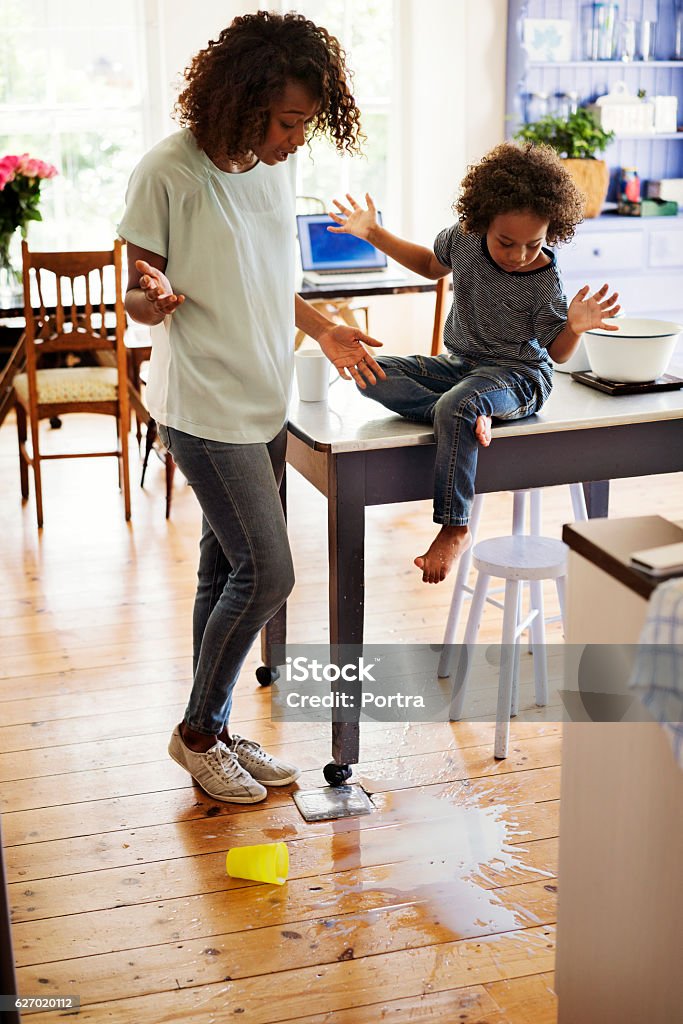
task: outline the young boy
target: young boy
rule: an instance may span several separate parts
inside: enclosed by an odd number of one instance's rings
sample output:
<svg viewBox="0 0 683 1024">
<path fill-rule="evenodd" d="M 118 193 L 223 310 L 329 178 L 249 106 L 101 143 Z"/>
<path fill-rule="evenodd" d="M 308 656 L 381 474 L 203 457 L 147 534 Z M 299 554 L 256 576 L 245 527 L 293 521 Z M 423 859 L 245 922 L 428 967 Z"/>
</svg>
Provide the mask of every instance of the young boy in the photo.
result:
<svg viewBox="0 0 683 1024">
<path fill-rule="evenodd" d="M 347 195 L 349 206 L 335 201 L 332 232 L 346 232 L 368 241 L 413 272 L 433 280 L 453 274 L 453 304 L 444 327 L 445 354 L 436 356 L 381 357 L 377 360 L 387 375 L 366 394 L 406 418 L 433 423 L 437 446 L 435 477 L 434 521 L 442 527 L 426 553 L 414 559 L 426 583 L 440 583 L 472 541 L 468 528 L 477 464 L 477 446 L 490 444 L 491 417 L 507 420 L 528 416 L 541 409 L 552 389 L 552 362 L 565 363 L 577 348 L 582 334 L 591 328 L 618 329 L 604 320 L 618 312 L 617 292 L 607 297 L 607 283 L 590 297 L 586 284 L 567 305 L 554 253 L 547 246 L 569 241 L 583 216 L 583 197 L 550 147 L 504 143 L 494 149 L 467 171 L 454 209 L 460 220 L 438 234 L 432 250 L 393 235 L 377 223 L 375 205 L 366 194 L 367 210 Z"/>
</svg>

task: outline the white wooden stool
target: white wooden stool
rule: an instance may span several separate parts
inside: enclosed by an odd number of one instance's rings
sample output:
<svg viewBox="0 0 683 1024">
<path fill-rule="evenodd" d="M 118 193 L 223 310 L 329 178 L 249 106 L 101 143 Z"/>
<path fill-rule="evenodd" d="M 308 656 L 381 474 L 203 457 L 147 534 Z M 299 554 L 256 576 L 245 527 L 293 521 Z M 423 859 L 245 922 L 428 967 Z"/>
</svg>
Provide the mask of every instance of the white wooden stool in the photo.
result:
<svg viewBox="0 0 683 1024">
<path fill-rule="evenodd" d="M 485 496 L 480 494 L 474 497 L 469 525 L 472 540 L 470 548 L 462 555 L 459 561 L 443 642 L 443 648 L 438 667 L 438 677 L 443 678 L 450 676 L 450 667 L 460 616 L 464 601 L 472 596 L 474 590 L 467 583 Z M 516 535 L 525 533 L 526 497 L 530 497 L 529 533 L 536 536 L 541 535 L 542 489 L 535 489 L 528 491 L 514 491 L 512 533 Z M 569 484 L 574 520 L 583 521 L 588 519 L 582 483 Z M 488 594 L 486 600 L 497 607 L 502 609 L 502 604 Z M 537 606 L 540 614 L 543 614 L 542 591 L 539 587 L 541 604 Z"/>
<path fill-rule="evenodd" d="M 505 580 L 504 612 L 494 754 L 495 758 L 506 758 L 508 750 L 510 716 L 517 714 L 518 694 L 516 666 L 520 634 L 531 626 L 536 704 L 542 706 L 547 704 L 548 691 L 545 646 L 545 621 L 543 615 L 542 581 L 552 579 L 556 583 L 562 617 L 564 621 L 567 547 L 562 541 L 545 537 L 519 534 L 482 541 L 474 547 L 472 559 L 478 573 L 465 632 L 464 644 L 458 664 L 452 693 L 450 720 L 455 721 L 461 719 L 469 670 L 470 648 L 476 643 L 482 612 L 492 577 Z M 520 589 L 523 582 L 528 582 L 530 587 L 530 612 L 520 623 Z"/>
</svg>

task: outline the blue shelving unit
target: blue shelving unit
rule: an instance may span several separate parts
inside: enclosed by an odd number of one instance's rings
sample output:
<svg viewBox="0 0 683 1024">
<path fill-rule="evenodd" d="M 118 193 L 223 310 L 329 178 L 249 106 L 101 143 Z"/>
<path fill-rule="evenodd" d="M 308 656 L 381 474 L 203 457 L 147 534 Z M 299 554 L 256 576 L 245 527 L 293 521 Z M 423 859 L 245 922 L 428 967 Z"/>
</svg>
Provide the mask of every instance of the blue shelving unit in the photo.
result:
<svg viewBox="0 0 683 1024">
<path fill-rule="evenodd" d="M 575 94 L 579 105 L 583 106 L 609 91 L 617 81 L 625 81 L 631 94 L 644 89 L 647 95 L 677 95 L 679 125 L 683 119 L 683 60 L 672 60 L 675 41 L 676 0 L 621 0 L 618 17 L 639 20 L 646 17 L 657 20 L 655 59 L 650 61 L 584 60 L 583 14 L 591 5 L 572 0 L 510 0 L 508 28 L 507 103 L 507 134 L 510 138 L 520 124 L 536 118 L 529 117 L 528 96 L 547 94 L 551 110 L 559 94 Z M 611 177 L 608 201 L 615 201 L 619 172 L 622 166 L 636 167 L 642 181 L 667 177 L 683 177 L 683 132 L 621 138 L 614 141 L 602 155 L 610 167 Z M 527 18 L 556 18 L 570 21 L 572 28 L 573 59 L 564 62 L 530 61 L 522 44 L 523 20 Z"/>
<path fill-rule="evenodd" d="M 575 93 L 580 107 L 608 92 L 617 81 L 624 80 L 632 94 L 644 88 L 648 95 L 677 95 L 679 126 L 683 118 L 683 61 L 673 60 L 675 31 L 676 0 L 620 0 L 620 18 L 657 18 L 655 60 L 624 62 L 620 60 L 586 60 L 581 37 L 583 3 L 578 0 L 509 0 L 506 95 L 507 134 L 509 138 L 528 115 L 526 99 L 529 93 L 547 93 L 550 100 L 558 93 Z M 619 291 L 624 313 L 683 321 L 683 216 L 637 218 L 607 212 L 580 225 L 573 242 L 558 249 L 558 261 L 569 298 L 585 283 L 596 287 L 607 281 Z M 611 182 L 607 205 L 616 200 L 617 183 L 622 166 L 636 167 L 643 182 L 652 179 L 683 176 L 683 132 L 617 138 L 602 155 L 610 167 Z M 560 18 L 572 22 L 573 58 L 564 62 L 530 61 L 522 44 L 523 20 L 527 18 Z"/>
</svg>

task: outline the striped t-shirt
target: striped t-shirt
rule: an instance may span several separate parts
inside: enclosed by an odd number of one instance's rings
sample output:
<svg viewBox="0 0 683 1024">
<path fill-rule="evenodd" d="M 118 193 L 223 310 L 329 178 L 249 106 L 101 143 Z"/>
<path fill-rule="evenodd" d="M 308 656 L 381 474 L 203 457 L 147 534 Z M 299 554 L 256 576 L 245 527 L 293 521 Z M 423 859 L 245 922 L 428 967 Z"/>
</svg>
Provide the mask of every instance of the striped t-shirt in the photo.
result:
<svg viewBox="0 0 683 1024">
<path fill-rule="evenodd" d="M 434 245 L 434 252 L 439 262 L 453 270 L 453 304 L 445 323 L 444 342 L 448 351 L 477 361 L 511 368 L 525 375 L 538 390 L 543 402 L 549 396 L 552 386 L 553 368 L 547 349 L 564 327 L 567 320 L 567 303 L 553 252 L 544 247 L 543 251 L 551 261 L 548 265 L 528 272 L 506 272 L 496 264 L 489 254 L 485 236 L 464 233 L 458 223 L 438 233 Z"/>
</svg>

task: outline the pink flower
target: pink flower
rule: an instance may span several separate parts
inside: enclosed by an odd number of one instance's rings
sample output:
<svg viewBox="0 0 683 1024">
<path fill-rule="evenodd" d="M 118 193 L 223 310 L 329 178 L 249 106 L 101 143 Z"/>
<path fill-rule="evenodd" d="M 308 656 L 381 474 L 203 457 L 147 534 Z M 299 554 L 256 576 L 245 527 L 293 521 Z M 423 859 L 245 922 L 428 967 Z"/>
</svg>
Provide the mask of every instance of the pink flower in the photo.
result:
<svg viewBox="0 0 683 1024">
<path fill-rule="evenodd" d="M 19 157 L 12 155 L 8 155 L 0 159 L 0 191 L 2 191 L 7 183 L 14 179 L 17 165 L 19 161 Z"/>
<path fill-rule="evenodd" d="M 16 173 L 20 173 L 29 178 L 52 178 L 57 174 L 57 170 L 54 166 L 36 158 L 31 157 L 27 152 L 17 158 Z"/>
<path fill-rule="evenodd" d="M 16 168 L 19 162 L 20 158 L 15 155 L 8 155 L 0 159 L 0 167 L 6 168 L 12 171 Z"/>
<path fill-rule="evenodd" d="M 42 161 L 38 161 L 39 165 L 39 177 L 47 179 L 52 178 L 58 174 L 58 170 L 55 166 Z"/>
<path fill-rule="evenodd" d="M 39 167 L 40 161 L 29 156 L 29 154 L 25 153 L 20 157 L 17 165 L 16 174 L 22 174 L 28 178 L 34 178 L 39 177 Z"/>
</svg>

